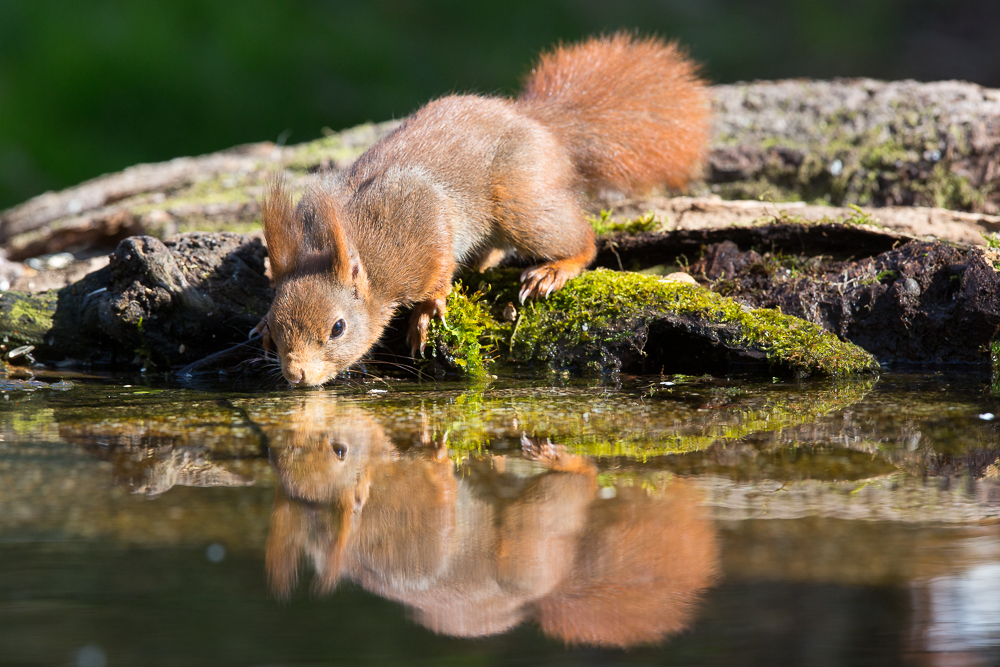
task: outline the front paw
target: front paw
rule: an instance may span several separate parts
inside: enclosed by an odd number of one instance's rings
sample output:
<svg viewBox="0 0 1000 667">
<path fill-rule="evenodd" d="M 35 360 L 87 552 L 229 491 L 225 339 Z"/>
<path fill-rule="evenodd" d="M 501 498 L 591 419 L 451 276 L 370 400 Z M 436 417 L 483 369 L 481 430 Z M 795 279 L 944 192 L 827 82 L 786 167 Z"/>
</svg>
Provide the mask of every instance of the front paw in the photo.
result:
<svg viewBox="0 0 1000 667">
<path fill-rule="evenodd" d="M 445 324 L 446 307 L 444 299 L 428 299 L 417 304 L 411 317 L 407 338 L 407 342 L 411 349 L 412 356 L 416 359 L 418 352 L 422 357 L 426 344 L 428 331 L 431 318 L 437 316 Z"/>
</svg>

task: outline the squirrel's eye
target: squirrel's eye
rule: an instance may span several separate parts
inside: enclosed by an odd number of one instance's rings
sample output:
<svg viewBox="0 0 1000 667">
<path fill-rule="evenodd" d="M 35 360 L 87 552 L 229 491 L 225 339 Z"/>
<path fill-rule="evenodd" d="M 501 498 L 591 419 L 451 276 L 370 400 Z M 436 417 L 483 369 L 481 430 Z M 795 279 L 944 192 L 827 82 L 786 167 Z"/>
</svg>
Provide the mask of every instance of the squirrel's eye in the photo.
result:
<svg viewBox="0 0 1000 667">
<path fill-rule="evenodd" d="M 347 447 L 340 443 L 335 444 L 333 449 L 335 454 L 339 460 L 343 461 L 347 453 Z"/>
<path fill-rule="evenodd" d="M 342 335 L 345 329 L 346 325 L 344 319 L 338 319 L 334 324 L 332 328 L 330 338 L 336 338 Z"/>
</svg>

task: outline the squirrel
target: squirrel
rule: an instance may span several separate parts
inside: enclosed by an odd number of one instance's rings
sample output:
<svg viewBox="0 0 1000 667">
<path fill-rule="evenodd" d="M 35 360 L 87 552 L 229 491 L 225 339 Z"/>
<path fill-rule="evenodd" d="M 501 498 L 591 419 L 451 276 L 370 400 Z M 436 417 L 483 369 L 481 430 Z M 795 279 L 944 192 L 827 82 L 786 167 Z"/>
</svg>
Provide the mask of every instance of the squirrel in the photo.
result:
<svg viewBox="0 0 1000 667">
<path fill-rule="evenodd" d="M 404 604 L 416 622 L 439 634 L 468 637 L 498 634 L 529 620 L 537 623 L 546 634 L 572 644 L 625 647 L 658 642 L 688 626 L 704 590 L 715 582 L 718 572 L 718 539 L 698 489 L 680 478 L 655 488 L 616 484 L 611 495 L 599 491 L 597 465 L 546 438 L 521 437 L 520 453 L 473 455 L 456 464 L 447 454 L 447 436 L 431 437 L 437 430 L 424 421 L 416 443 L 413 433 L 390 433 L 363 407 L 331 400 L 328 393 L 308 393 L 284 415 L 280 424 L 268 429 L 271 462 L 277 482 L 265 557 L 269 590 L 277 598 L 287 598 L 295 591 L 304 559 L 314 569 L 313 592 L 331 594 L 341 581 L 350 581 L 375 595 Z M 414 443 L 404 450 L 397 447 L 397 440 Z"/>
<path fill-rule="evenodd" d="M 461 265 L 486 270 L 512 254 L 541 263 L 522 272 L 519 299 L 547 297 L 588 266 L 597 254 L 594 233 L 582 210 L 581 195 L 607 189 L 631 194 L 660 185 L 682 188 L 696 172 L 708 142 L 709 110 L 707 86 L 697 75 L 697 66 L 673 43 L 619 33 L 556 48 L 542 55 L 516 99 L 453 94 L 428 103 L 365 152 L 347 170 L 325 177 L 306 192 L 296 207 L 281 180 L 273 181 L 262 202 L 262 217 L 275 294 L 271 309 L 250 335 L 261 334 L 265 349 L 276 347 L 284 376 L 293 385 L 321 385 L 353 365 L 377 342 L 398 307 L 413 305 L 407 340 L 415 357 L 424 350 L 431 317 L 444 318 L 453 276 Z"/>
</svg>

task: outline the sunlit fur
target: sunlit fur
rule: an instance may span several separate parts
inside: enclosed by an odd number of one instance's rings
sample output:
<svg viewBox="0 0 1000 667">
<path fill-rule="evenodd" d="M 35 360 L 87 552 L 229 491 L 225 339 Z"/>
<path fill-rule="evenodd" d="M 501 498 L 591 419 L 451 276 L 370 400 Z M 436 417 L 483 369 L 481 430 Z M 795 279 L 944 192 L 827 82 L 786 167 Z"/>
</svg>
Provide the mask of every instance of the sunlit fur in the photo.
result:
<svg viewBox="0 0 1000 667">
<path fill-rule="evenodd" d="M 708 88 L 697 75 L 697 66 L 673 43 L 666 43 L 655 37 L 638 37 L 621 31 L 613 35 L 562 46 L 543 55 L 526 80 L 517 104 L 529 115 L 547 125 L 571 151 L 579 173 L 591 188 L 609 188 L 624 192 L 642 191 L 660 185 L 681 189 L 696 172 L 707 148 L 710 128 L 710 108 Z"/>
<path fill-rule="evenodd" d="M 488 267 L 512 253 L 542 263 L 523 272 L 520 299 L 547 297 L 588 266 L 596 256 L 595 233 L 583 215 L 582 192 L 610 188 L 630 194 L 663 184 L 682 188 L 697 170 L 709 136 L 708 93 L 691 62 L 671 43 L 621 33 L 560 47 L 542 56 L 517 99 L 453 94 L 426 104 L 365 152 L 347 169 L 321 178 L 295 207 L 283 184 L 275 181 L 262 204 L 262 218 L 277 295 L 268 317 L 269 336 L 275 342 L 285 378 L 296 385 L 320 385 L 350 367 L 377 341 L 396 308 L 414 304 L 408 339 L 414 351 L 423 348 L 430 317 L 444 317 L 453 278 L 460 266 Z M 341 338 L 329 339 L 330 328 L 339 316 L 349 325 Z"/>
<path fill-rule="evenodd" d="M 378 339 L 393 311 L 394 304 L 373 301 L 367 275 L 357 250 L 346 237 L 338 204 L 326 191 L 314 190 L 295 209 L 282 181 L 274 181 L 264 201 L 262 213 L 276 295 L 267 317 L 269 336 L 277 351 L 284 377 L 293 384 L 319 385 L 333 378 L 361 358 Z M 331 337 L 333 326 L 338 319 L 344 319 L 345 327 L 340 336 Z"/>
<path fill-rule="evenodd" d="M 306 385 L 319 385 L 331 379 L 362 357 L 376 341 L 385 322 L 373 319 L 366 305 L 355 295 L 353 286 L 337 284 L 328 273 L 320 271 L 293 276 L 278 285 L 268 322 L 271 335 L 276 347 L 285 377 L 292 382 L 300 381 Z M 331 338 L 331 331 L 338 318 L 346 322 L 343 332 L 338 338 Z"/>
<path fill-rule="evenodd" d="M 323 394 L 307 394 L 290 419 L 290 428 L 272 434 L 271 461 L 280 484 L 276 492 L 266 553 L 267 575 L 273 594 L 287 598 L 298 579 L 299 559 L 305 554 L 317 572 L 313 587 L 320 592 L 332 592 L 345 568 L 345 552 L 351 539 L 362 542 L 371 561 L 384 573 L 401 572 L 406 578 L 424 578 L 438 572 L 450 547 L 449 537 L 454 529 L 454 498 L 456 486 L 450 459 L 433 456 L 401 458 L 379 424 L 366 411 L 327 400 Z M 382 531 L 400 524 L 407 525 L 417 538 L 404 543 L 386 538 Z M 357 521 L 363 512 L 367 525 L 358 527 Z"/>
</svg>

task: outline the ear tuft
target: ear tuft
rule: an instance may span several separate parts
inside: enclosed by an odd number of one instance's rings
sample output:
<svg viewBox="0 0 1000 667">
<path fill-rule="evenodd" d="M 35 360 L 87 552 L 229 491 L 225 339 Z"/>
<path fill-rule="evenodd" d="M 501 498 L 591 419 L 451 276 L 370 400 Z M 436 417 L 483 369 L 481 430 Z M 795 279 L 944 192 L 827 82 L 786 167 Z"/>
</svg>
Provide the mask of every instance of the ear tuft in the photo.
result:
<svg viewBox="0 0 1000 667">
<path fill-rule="evenodd" d="M 303 250 L 303 234 L 301 226 L 296 223 L 290 194 L 286 190 L 283 178 L 276 174 L 271 180 L 268 191 L 261 204 L 264 233 L 273 279 L 277 283 L 294 270 L 297 258 Z"/>
<path fill-rule="evenodd" d="M 356 299 L 366 298 L 368 295 L 368 282 L 366 272 L 357 253 L 353 252 L 351 255 L 350 272 L 350 280 L 354 290 L 354 295 Z"/>
<path fill-rule="evenodd" d="M 327 192 L 315 186 L 310 192 L 310 198 L 315 202 L 316 234 L 324 250 L 328 250 L 331 258 L 331 268 L 333 275 L 338 282 L 345 283 L 351 281 L 351 263 L 353 252 L 345 233 L 341 217 L 340 209 L 335 199 Z"/>
</svg>

